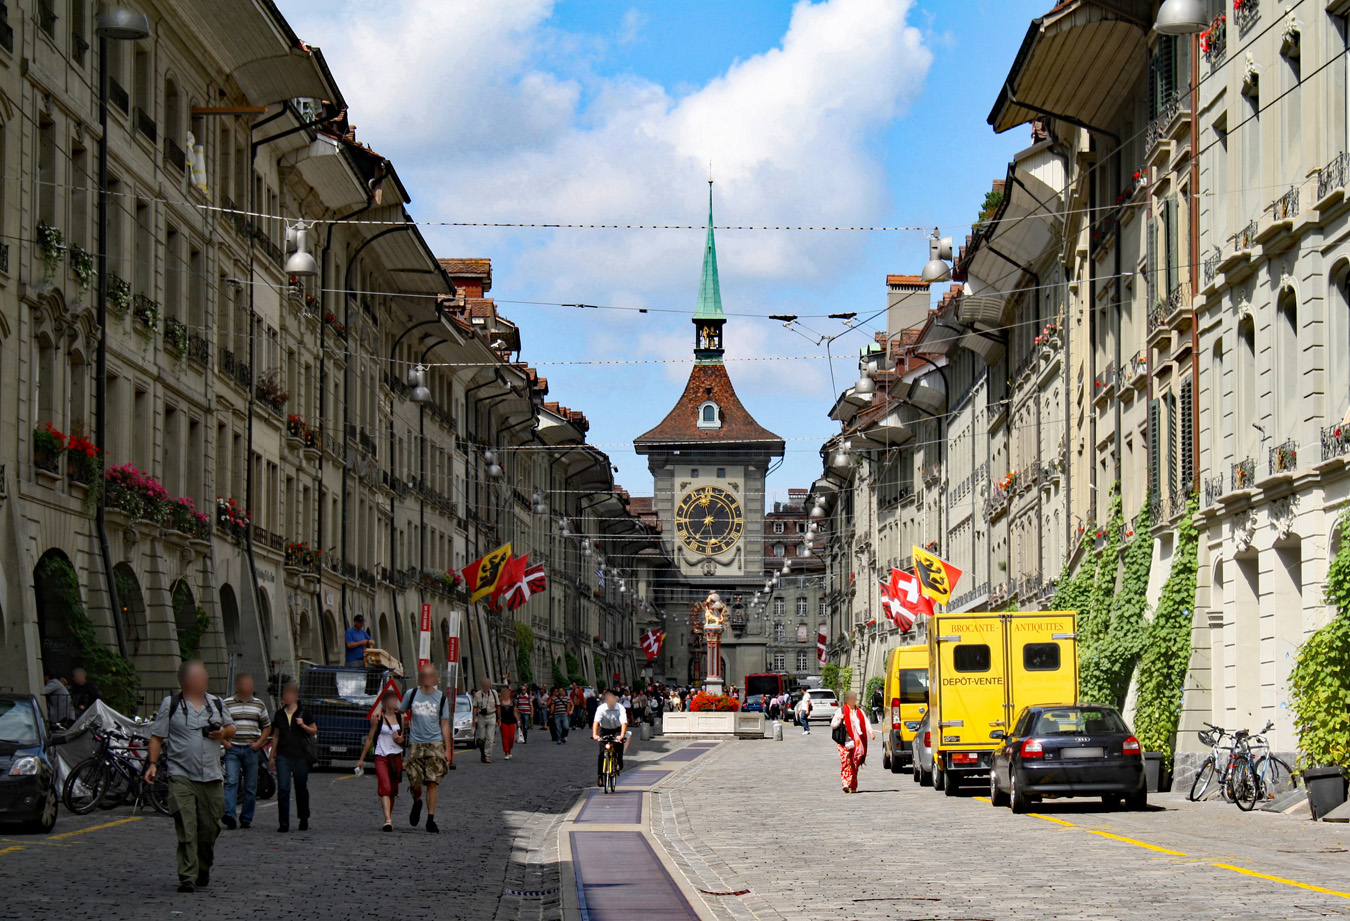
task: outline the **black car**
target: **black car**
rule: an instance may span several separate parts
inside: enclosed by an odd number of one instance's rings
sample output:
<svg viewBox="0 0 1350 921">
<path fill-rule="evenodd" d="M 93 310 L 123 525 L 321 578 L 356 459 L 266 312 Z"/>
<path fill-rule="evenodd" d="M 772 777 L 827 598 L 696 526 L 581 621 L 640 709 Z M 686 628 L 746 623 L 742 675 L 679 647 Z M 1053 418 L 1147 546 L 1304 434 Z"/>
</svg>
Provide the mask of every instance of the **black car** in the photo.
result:
<svg viewBox="0 0 1350 921">
<path fill-rule="evenodd" d="M 48 832 L 56 825 L 59 795 L 52 745 L 64 742 L 64 736 L 48 734 L 36 697 L 25 694 L 2 693 L 0 697 L 0 822 L 19 822 L 27 831 Z"/>
<path fill-rule="evenodd" d="M 1140 744 L 1115 708 L 1102 705 L 1040 705 L 1023 710 L 1012 731 L 1001 737 L 1000 747 L 993 753 L 989 793 L 994 806 L 1010 806 L 1015 813 L 1022 813 L 1044 797 L 1075 797 L 1100 796 L 1106 806 L 1117 806 L 1123 800 L 1129 809 L 1141 810 L 1147 808 L 1147 790 Z"/>
</svg>

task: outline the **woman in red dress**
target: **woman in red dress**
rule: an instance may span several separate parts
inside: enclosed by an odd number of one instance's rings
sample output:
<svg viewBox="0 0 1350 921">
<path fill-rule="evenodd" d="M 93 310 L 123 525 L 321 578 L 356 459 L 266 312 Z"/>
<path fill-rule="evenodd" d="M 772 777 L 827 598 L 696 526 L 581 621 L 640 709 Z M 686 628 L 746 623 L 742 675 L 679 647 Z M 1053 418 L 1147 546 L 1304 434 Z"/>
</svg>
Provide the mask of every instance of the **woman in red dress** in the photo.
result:
<svg viewBox="0 0 1350 921">
<path fill-rule="evenodd" d="M 846 793 L 857 793 L 857 773 L 865 761 L 869 738 L 875 738 L 866 714 L 858 704 L 857 691 L 847 691 L 844 696 L 843 705 L 836 713 L 831 722 L 832 736 L 837 727 L 844 727 L 845 743 L 837 746 L 840 754 L 842 790 Z"/>
</svg>

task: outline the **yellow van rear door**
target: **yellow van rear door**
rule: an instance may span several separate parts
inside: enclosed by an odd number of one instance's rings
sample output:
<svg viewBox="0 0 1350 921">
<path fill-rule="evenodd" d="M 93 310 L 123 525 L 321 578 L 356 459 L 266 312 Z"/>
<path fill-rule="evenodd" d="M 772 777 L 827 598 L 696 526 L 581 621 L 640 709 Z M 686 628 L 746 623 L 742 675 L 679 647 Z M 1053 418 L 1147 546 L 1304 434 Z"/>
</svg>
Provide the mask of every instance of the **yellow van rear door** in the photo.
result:
<svg viewBox="0 0 1350 921">
<path fill-rule="evenodd" d="M 1011 721 L 1022 708 L 1042 704 L 1072 704 L 1077 702 L 1076 619 L 1074 612 L 1036 612 L 1010 615 L 1007 632 L 1010 687 L 1007 716 L 1010 729 Z"/>
<path fill-rule="evenodd" d="M 942 750 L 992 748 L 995 744 L 990 734 L 1003 726 L 1006 677 L 1003 625 L 998 615 L 942 617 L 937 623 L 938 673 L 940 704 L 938 711 L 939 725 L 931 726 L 938 747 Z"/>
</svg>

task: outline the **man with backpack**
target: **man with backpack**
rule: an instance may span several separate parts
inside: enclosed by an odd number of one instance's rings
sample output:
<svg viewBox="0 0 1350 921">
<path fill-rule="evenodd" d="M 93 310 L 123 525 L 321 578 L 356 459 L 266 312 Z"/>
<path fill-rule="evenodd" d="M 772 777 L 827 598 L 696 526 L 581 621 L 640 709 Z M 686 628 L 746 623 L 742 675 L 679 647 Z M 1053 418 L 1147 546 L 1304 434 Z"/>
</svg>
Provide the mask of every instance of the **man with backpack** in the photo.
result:
<svg viewBox="0 0 1350 921">
<path fill-rule="evenodd" d="M 428 663 L 419 668 L 419 685 L 406 692 L 399 708 L 409 714 L 408 743 L 404 763 L 413 800 L 409 821 L 412 826 L 418 826 L 423 806 L 423 788 L 426 788 L 427 828 L 428 833 L 439 833 L 435 819 L 439 782 L 444 778 L 453 757 L 448 698 L 439 688 L 436 667 Z"/>
<path fill-rule="evenodd" d="M 178 670 L 179 692 L 163 698 L 152 725 L 145 777 L 147 783 L 154 784 L 161 752 L 167 747 L 168 771 L 168 798 L 177 836 L 178 892 L 190 893 L 207 886 L 224 808 L 224 786 L 221 765 L 221 746 L 235 736 L 235 724 L 220 698 L 208 693 L 209 676 L 201 659 L 183 661 Z"/>
</svg>

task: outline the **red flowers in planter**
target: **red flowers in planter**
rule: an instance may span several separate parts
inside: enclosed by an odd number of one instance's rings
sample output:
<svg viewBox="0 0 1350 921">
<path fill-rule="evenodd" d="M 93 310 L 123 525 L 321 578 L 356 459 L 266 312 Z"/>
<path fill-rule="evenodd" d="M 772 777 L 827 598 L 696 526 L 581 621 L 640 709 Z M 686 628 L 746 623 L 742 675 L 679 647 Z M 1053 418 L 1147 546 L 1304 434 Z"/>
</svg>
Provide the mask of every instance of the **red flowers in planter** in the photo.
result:
<svg viewBox="0 0 1350 921">
<path fill-rule="evenodd" d="M 735 712 L 740 710 L 740 703 L 738 699 L 724 694 L 716 695 L 705 692 L 698 692 L 690 703 L 690 710 L 694 712 Z"/>
</svg>

